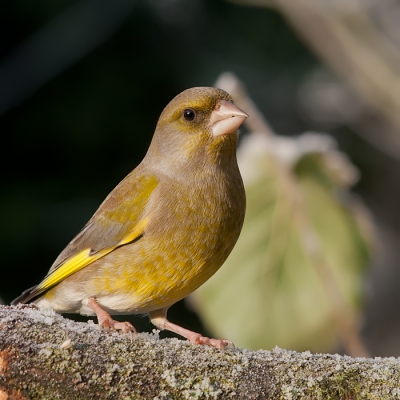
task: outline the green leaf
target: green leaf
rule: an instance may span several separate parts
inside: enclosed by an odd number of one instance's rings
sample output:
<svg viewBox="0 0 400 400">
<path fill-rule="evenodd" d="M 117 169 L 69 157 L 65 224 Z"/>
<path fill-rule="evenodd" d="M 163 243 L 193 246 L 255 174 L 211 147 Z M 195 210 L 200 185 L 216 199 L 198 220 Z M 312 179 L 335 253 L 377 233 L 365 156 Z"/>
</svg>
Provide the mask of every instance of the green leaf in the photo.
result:
<svg viewBox="0 0 400 400">
<path fill-rule="evenodd" d="M 357 320 L 361 304 L 361 281 L 371 250 L 371 226 L 367 213 L 361 204 L 348 190 L 358 177 L 357 171 L 344 156 L 335 149 L 335 143 L 331 137 L 319 135 L 304 135 L 296 139 L 282 139 L 253 134 L 239 148 L 239 162 L 245 182 L 247 197 L 247 213 L 241 236 L 235 248 L 225 264 L 213 277 L 193 295 L 204 323 L 215 336 L 231 339 L 237 346 L 251 349 L 281 347 L 299 350 L 333 351 L 340 338 L 349 348 L 357 334 Z"/>
</svg>

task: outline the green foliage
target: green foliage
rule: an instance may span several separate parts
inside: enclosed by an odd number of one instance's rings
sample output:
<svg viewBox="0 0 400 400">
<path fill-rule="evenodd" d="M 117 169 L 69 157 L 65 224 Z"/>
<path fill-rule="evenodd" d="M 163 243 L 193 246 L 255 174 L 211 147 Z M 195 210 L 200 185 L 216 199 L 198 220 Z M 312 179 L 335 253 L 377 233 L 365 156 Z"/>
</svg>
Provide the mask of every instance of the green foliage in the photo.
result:
<svg viewBox="0 0 400 400">
<path fill-rule="evenodd" d="M 247 212 L 242 234 L 233 252 L 221 270 L 196 293 L 201 315 L 206 324 L 216 336 L 229 338 L 237 346 L 251 349 L 281 347 L 300 350 L 325 351 L 333 350 L 339 336 L 346 341 L 346 324 L 357 316 L 360 306 L 361 279 L 369 257 L 370 239 L 369 222 L 365 210 L 347 190 L 357 177 L 357 172 L 345 157 L 336 150 L 332 139 L 319 135 L 307 135 L 293 140 L 275 138 L 271 140 L 253 133 L 239 150 L 239 159 L 245 182 L 247 194 Z"/>
</svg>

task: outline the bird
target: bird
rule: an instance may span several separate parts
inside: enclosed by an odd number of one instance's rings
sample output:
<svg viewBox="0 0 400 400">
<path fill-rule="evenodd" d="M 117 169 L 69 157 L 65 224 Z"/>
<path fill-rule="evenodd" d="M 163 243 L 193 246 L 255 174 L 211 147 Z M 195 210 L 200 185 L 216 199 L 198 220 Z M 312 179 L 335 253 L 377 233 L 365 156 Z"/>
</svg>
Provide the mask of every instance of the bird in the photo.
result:
<svg viewBox="0 0 400 400">
<path fill-rule="evenodd" d="M 136 333 L 134 326 L 129 322 L 116 321 L 110 315 L 147 314 L 152 324 L 160 330 L 169 330 L 189 340 L 192 344 L 205 345 L 223 349 L 233 342 L 226 339 L 209 338 L 171 322 L 167 319 L 167 311 L 176 302 L 186 297 L 210 278 L 222 265 L 232 250 L 240 234 L 245 216 L 246 200 L 244 187 L 236 159 L 238 128 L 249 116 L 233 103 L 232 97 L 222 89 L 210 87 L 193 87 L 182 92 L 172 99 L 160 115 L 148 150 L 141 163 L 111 191 L 88 222 L 59 255 L 40 284 L 25 291 L 10 304 L 32 303 L 39 308 L 51 308 L 60 313 L 77 313 L 88 316 L 97 316 L 99 327 Z"/>
</svg>

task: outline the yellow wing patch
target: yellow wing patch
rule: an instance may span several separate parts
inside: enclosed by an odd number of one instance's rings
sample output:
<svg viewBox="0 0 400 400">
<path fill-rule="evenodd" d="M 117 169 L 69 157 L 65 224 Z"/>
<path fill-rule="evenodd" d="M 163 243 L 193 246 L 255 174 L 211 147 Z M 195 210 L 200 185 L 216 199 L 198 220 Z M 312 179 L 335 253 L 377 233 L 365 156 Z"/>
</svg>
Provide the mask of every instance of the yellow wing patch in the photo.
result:
<svg viewBox="0 0 400 400">
<path fill-rule="evenodd" d="M 122 245 L 128 244 L 138 238 L 143 232 L 148 220 L 147 218 L 139 222 L 133 231 L 114 246 L 99 251 L 91 255 L 91 249 L 89 248 L 85 249 L 69 258 L 47 276 L 31 293 L 29 297 L 32 298 L 49 289 L 68 277 L 73 274 L 97 260 L 103 257 Z"/>
</svg>

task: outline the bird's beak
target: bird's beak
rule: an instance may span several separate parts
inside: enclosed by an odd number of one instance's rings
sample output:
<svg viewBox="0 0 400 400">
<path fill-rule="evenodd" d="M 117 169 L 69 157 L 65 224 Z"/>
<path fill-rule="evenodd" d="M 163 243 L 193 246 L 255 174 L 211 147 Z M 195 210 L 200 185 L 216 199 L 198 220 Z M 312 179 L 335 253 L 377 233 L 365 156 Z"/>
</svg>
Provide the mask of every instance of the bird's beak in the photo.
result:
<svg viewBox="0 0 400 400">
<path fill-rule="evenodd" d="M 221 100 L 217 104 L 214 110 L 212 111 L 210 119 L 211 130 L 214 137 L 216 137 L 225 134 L 234 133 L 239 127 L 248 117 L 246 113 L 229 101 L 225 101 Z"/>
</svg>

